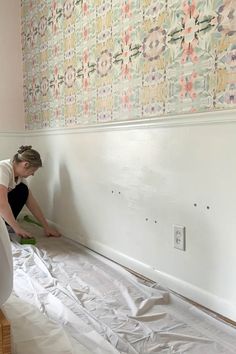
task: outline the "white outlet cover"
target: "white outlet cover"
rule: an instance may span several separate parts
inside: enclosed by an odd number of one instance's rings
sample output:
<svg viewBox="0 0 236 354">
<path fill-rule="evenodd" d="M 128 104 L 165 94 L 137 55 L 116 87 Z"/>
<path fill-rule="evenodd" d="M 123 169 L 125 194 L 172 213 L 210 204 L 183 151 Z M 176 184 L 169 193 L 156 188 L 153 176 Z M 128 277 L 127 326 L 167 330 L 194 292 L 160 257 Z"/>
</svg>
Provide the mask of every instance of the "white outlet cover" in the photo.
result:
<svg viewBox="0 0 236 354">
<path fill-rule="evenodd" d="M 186 250 L 186 239 L 185 226 L 179 225 L 173 225 L 173 236 L 174 248 L 184 251 Z"/>
</svg>

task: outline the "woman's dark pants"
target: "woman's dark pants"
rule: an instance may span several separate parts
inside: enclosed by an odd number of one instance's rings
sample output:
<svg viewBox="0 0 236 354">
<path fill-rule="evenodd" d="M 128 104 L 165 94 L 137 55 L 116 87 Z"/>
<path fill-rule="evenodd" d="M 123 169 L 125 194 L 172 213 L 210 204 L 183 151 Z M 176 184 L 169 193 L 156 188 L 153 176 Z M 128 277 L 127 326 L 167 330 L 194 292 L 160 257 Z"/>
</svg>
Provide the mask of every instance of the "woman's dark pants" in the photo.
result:
<svg viewBox="0 0 236 354">
<path fill-rule="evenodd" d="M 8 201 L 12 211 L 15 218 L 16 219 L 23 207 L 25 205 L 28 198 L 29 192 L 27 185 L 23 184 L 25 183 L 20 183 L 12 190 L 8 193 Z"/>
</svg>

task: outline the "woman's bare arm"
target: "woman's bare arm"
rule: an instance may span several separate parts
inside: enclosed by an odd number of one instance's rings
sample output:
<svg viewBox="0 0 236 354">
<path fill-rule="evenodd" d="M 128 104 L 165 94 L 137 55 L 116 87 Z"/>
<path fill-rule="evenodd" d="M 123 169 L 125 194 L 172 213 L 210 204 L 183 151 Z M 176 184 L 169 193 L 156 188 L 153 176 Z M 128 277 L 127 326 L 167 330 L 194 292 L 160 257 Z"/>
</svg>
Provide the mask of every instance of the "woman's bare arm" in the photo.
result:
<svg viewBox="0 0 236 354">
<path fill-rule="evenodd" d="M 38 204 L 31 191 L 29 189 L 29 195 L 27 200 L 26 205 L 29 210 L 38 221 L 40 222 L 44 229 L 46 235 L 48 236 L 52 236 L 56 237 L 60 236 L 60 233 L 56 230 L 50 227 L 41 210 Z"/>
<path fill-rule="evenodd" d="M 8 202 L 8 190 L 5 186 L 1 185 L 0 186 L 0 214 L 7 223 L 12 227 L 16 234 L 23 237 L 29 237 L 31 236 L 30 232 L 27 231 L 22 228 L 21 227 L 15 218 L 13 214 L 10 206 Z"/>
</svg>

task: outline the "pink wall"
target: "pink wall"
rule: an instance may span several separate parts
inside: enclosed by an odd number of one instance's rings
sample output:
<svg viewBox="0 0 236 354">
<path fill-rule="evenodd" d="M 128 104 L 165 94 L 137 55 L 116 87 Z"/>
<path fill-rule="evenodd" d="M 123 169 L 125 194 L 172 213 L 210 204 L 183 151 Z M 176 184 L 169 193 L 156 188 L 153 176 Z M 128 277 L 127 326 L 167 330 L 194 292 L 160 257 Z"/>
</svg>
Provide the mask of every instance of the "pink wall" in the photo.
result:
<svg viewBox="0 0 236 354">
<path fill-rule="evenodd" d="M 0 89 L 0 131 L 7 131 L 24 130 L 24 112 L 23 89 L 22 51 L 21 50 L 21 11 L 20 0 L 8 0 L 6 1 L 0 1 L 0 68 L 1 72 Z"/>
</svg>

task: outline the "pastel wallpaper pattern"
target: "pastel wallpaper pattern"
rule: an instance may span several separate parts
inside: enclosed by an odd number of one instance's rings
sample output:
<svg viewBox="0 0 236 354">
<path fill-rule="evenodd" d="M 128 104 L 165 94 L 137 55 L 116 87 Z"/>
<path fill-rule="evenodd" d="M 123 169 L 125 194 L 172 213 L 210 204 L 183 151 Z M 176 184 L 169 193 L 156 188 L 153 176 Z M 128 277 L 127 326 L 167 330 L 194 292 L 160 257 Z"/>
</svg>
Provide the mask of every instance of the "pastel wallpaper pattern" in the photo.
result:
<svg viewBox="0 0 236 354">
<path fill-rule="evenodd" d="M 236 108 L 236 0 L 73 0 L 22 0 L 22 36 L 24 75 L 24 93 L 27 129 L 37 129 L 55 127 L 70 127 L 89 124 L 155 117 L 165 118 L 167 115 L 191 112 L 210 111 Z"/>
</svg>

